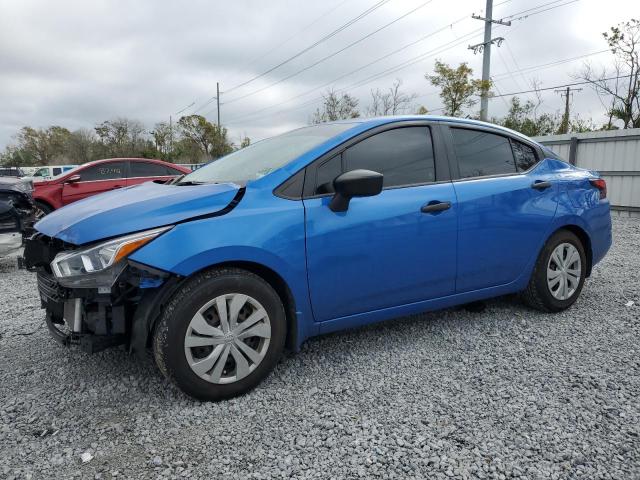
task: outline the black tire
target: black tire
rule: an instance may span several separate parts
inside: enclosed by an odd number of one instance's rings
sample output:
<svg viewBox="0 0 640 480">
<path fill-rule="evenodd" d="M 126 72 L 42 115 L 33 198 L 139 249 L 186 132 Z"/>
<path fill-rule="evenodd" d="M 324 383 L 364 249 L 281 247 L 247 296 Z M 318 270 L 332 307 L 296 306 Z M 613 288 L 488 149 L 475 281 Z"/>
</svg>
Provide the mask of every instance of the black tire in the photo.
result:
<svg viewBox="0 0 640 480">
<path fill-rule="evenodd" d="M 550 237 L 541 251 L 537 260 L 527 288 L 521 293 L 521 297 L 524 303 L 529 306 L 538 310 L 546 312 L 558 312 L 566 309 L 573 305 L 579 296 L 584 284 L 587 267 L 585 251 L 581 241 L 575 234 L 567 230 L 559 230 Z M 554 297 L 548 285 L 547 278 L 547 269 L 553 252 L 561 243 L 568 243 L 574 246 L 577 250 L 580 256 L 581 267 L 580 272 L 580 278 L 577 287 L 572 295 L 566 299 L 562 300 Z"/>
<path fill-rule="evenodd" d="M 273 369 L 281 357 L 286 337 L 286 321 L 285 312 L 281 299 L 271 286 L 259 276 L 244 270 L 235 268 L 221 268 L 206 271 L 198 274 L 184 283 L 173 296 L 157 323 L 153 339 L 153 350 L 156 363 L 162 373 L 188 395 L 203 401 L 216 401 L 231 398 L 245 393 L 257 386 Z M 212 383 L 203 379 L 191 369 L 186 356 L 184 342 L 191 319 L 203 305 L 221 295 L 233 293 L 248 295 L 259 302 L 268 314 L 271 328 L 271 335 L 265 356 L 262 360 L 248 376 L 228 384 Z"/>
<path fill-rule="evenodd" d="M 52 207 L 45 203 L 41 201 L 36 200 L 34 203 L 35 203 L 36 211 L 36 217 L 39 219 L 49 214 L 54 210 Z"/>
</svg>

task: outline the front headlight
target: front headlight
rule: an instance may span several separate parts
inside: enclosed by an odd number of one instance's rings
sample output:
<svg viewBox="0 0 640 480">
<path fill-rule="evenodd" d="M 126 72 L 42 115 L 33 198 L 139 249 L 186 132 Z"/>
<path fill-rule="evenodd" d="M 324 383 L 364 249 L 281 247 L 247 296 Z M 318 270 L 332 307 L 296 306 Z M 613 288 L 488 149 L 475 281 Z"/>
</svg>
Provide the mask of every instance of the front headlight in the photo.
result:
<svg viewBox="0 0 640 480">
<path fill-rule="evenodd" d="M 106 286 L 110 287 L 125 267 L 125 263 L 120 261 L 135 251 L 172 227 L 168 226 L 124 236 L 84 249 L 68 252 L 60 252 L 51 263 L 52 270 L 61 285 L 71 287 L 82 287 L 86 288 Z"/>
</svg>

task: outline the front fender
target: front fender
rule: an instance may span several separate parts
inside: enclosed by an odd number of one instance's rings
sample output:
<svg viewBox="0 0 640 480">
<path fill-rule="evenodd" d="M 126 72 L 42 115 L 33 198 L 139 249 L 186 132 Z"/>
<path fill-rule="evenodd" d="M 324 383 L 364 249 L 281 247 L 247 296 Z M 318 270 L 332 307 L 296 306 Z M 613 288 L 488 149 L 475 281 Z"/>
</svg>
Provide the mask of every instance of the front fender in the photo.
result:
<svg viewBox="0 0 640 480">
<path fill-rule="evenodd" d="M 302 202 L 283 199 L 254 190 L 248 190 L 240 204 L 226 215 L 187 222 L 178 225 L 131 255 L 130 259 L 168 272 L 187 277 L 207 268 L 224 263 L 249 262 L 266 267 L 279 275 L 289 287 L 295 302 L 298 327 L 298 345 L 305 339 L 315 334 L 317 329 L 313 321 L 308 292 L 306 270 L 304 212 Z M 260 205 L 254 209 L 250 205 Z"/>
</svg>

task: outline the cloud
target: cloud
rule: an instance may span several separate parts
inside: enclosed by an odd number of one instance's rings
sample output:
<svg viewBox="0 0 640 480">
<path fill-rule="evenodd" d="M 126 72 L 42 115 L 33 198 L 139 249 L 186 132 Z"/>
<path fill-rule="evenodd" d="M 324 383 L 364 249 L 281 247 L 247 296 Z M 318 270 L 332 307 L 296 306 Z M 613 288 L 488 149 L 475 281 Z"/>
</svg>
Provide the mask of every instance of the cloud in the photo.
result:
<svg viewBox="0 0 640 480">
<path fill-rule="evenodd" d="M 364 0 L 313 2 L 287 0 L 216 2 L 201 0 L 178 2 L 151 0 L 126 1 L 122 0 L 70 1 L 23 0 L 3 3 L 0 30 L 0 149 L 7 145 L 22 125 L 45 126 L 56 124 L 70 128 L 91 127 L 106 119 L 123 116 L 139 119 L 150 127 L 193 102 L 198 106 L 214 95 L 216 81 L 222 82 L 222 123 L 228 121 L 233 138 L 245 134 L 257 139 L 306 123 L 318 104 L 311 102 L 325 91 L 319 87 L 329 82 L 335 89 L 350 86 L 436 48 L 454 42 L 483 25 L 469 15 L 482 12 L 484 0 L 451 1 L 435 0 L 362 42 L 297 75 L 293 74 L 424 3 L 424 0 L 393 0 L 298 58 L 240 88 L 233 88 L 278 64 L 372 6 L 373 2 Z M 496 27 L 495 32 L 507 41 L 493 53 L 492 71 L 497 74 L 588 53 L 607 48 L 599 33 L 631 16 L 634 0 L 611 0 L 605 10 L 596 2 L 582 1 L 514 22 L 511 27 Z M 403 89 L 421 96 L 417 102 L 433 110 L 441 104 L 423 75 L 431 70 L 436 57 L 452 64 L 466 60 L 480 76 L 481 58 L 465 47 L 481 40 L 460 41 L 460 45 L 349 91 L 365 106 L 371 88 L 386 88 L 397 78 L 403 79 Z M 547 87 L 568 82 L 581 63 L 577 62 L 531 73 L 504 75 L 496 86 L 504 93 L 530 88 L 530 79 L 535 76 Z M 583 116 L 594 116 L 600 122 L 601 107 L 594 93 L 586 89 L 574 96 L 573 108 Z M 336 82 L 332 81 L 465 16 L 466 18 L 429 39 Z M 495 4 L 494 16 L 504 16 L 548 2 L 515 0 Z M 562 108 L 562 99 L 551 91 L 545 94 L 543 109 L 553 111 Z M 502 115 L 506 108 L 504 101 L 495 98 L 490 104 L 491 114 Z M 215 120 L 215 102 L 199 110 Z M 262 88 L 261 92 L 237 99 Z M 291 79 L 270 85 L 292 75 Z"/>
</svg>

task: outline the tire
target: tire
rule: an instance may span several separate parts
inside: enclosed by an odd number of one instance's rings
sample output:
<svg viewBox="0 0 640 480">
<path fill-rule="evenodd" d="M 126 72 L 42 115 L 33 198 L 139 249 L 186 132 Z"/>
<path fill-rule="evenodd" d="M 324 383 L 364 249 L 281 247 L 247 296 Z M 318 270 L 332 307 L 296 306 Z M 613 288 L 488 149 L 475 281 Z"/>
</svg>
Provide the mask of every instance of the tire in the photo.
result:
<svg viewBox="0 0 640 480">
<path fill-rule="evenodd" d="M 527 288 L 521 294 L 522 300 L 529 306 L 538 310 L 546 312 L 558 312 L 566 309 L 573 305 L 579 296 L 584 284 L 587 266 L 584 248 L 579 238 L 569 230 L 559 230 L 548 239 L 537 260 Z M 579 264 L 576 260 L 570 263 L 571 259 L 579 257 Z M 556 252 L 560 257 L 551 258 Z M 559 267 L 558 263 L 566 263 Z M 575 248 L 577 256 L 573 254 Z M 565 252 L 567 257 L 562 258 Z M 579 274 L 576 273 L 579 267 Z M 565 286 L 566 290 L 561 289 Z"/>
<path fill-rule="evenodd" d="M 34 203 L 35 203 L 36 211 L 36 218 L 39 219 L 49 214 L 54 210 L 52 207 L 45 203 L 41 201 L 36 200 Z"/>
<path fill-rule="evenodd" d="M 175 293 L 159 319 L 153 336 L 153 350 L 156 363 L 163 374 L 187 394 L 199 400 L 214 401 L 231 398 L 245 393 L 257 386 L 273 369 L 279 360 L 284 347 L 286 336 L 286 322 L 285 311 L 280 297 L 268 283 L 258 276 L 242 269 L 222 268 L 203 272 L 186 281 Z M 243 304 L 233 321 L 233 314 Z"/>
</svg>

